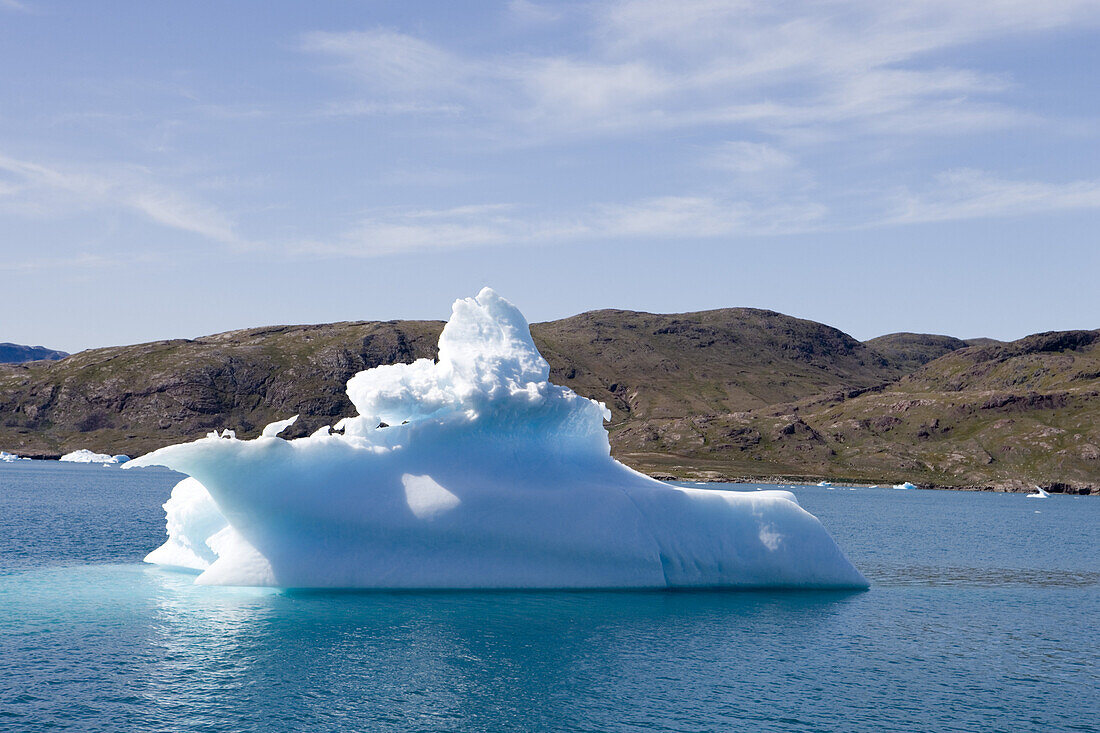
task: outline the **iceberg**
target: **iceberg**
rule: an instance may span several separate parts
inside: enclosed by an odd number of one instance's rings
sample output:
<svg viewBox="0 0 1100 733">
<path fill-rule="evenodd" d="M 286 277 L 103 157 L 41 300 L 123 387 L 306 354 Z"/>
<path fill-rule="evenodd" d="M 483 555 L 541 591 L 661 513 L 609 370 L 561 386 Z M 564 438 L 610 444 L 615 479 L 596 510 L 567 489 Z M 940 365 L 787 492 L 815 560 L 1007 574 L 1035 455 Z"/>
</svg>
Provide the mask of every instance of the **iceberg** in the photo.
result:
<svg viewBox="0 0 1100 733">
<path fill-rule="evenodd" d="M 81 449 L 69 453 L 62 456 L 59 460 L 63 462 L 88 463 L 113 464 L 119 464 L 129 461 L 129 457 L 121 454 L 115 455 L 101 454 L 85 449 Z"/>
<path fill-rule="evenodd" d="M 900 484 L 897 484 L 893 486 L 894 489 L 903 490 L 909 490 L 919 488 L 915 485 L 907 481 Z"/>
<path fill-rule="evenodd" d="M 1034 487 L 1037 493 L 1031 494 L 1027 494 L 1025 498 L 1049 498 L 1050 494 L 1039 486 L 1035 485 Z"/>
<path fill-rule="evenodd" d="M 254 440 L 242 440 L 226 430 L 192 442 L 166 447 L 126 463 L 123 469 L 160 465 L 187 474 L 165 503 L 168 540 L 147 556 L 146 562 L 197 572 L 197 584 L 325 588 L 432 589 L 774 587 L 865 588 L 868 584 L 816 518 L 801 508 L 791 492 L 779 490 L 740 492 L 676 486 L 649 478 L 612 459 L 605 424 L 608 408 L 549 381 L 549 368 L 532 341 L 527 322 L 516 307 L 486 287 L 475 297 L 457 300 L 439 340 L 439 359 L 380 366 L 352 376 L 346 390 L 358 413 L 297 440 L 277 437 L 293 418 L 271 424 Z"/>
<path fill-rule="evenodd" d="M 5 451 L 0 451 L 0 462 L 13 462 L 21 460 L 32 460 L 28 458 L 22 458 L 15 454 L 9 453 Z"/>
</svg>

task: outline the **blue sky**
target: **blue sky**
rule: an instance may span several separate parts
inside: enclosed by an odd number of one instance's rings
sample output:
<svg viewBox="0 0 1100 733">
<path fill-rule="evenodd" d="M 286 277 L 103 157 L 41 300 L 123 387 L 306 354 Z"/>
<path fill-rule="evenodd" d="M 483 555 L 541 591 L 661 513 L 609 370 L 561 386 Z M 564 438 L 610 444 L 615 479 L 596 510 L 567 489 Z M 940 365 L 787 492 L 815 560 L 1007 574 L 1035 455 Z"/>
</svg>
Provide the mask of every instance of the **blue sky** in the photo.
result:
<svg viewBox="0 0 1100 733">
<path fill-rule="evenodd" d="M 1100 3 L 1075 1 L 781 2 L 626 0 L 612 3 L 460 2 L 68 2 L 0 0 L 0 340 L 74 350 L 277 323 L 447 317 L 450 301 L 490 284 L 537 321 L 608 306 L 670 313 L 730 306 L 762 307 L 826 322 L 861 338 L 902 330 L 1011 338 L 1042 330 L 1100 327 L 1100 124 Z"/>
</svg>

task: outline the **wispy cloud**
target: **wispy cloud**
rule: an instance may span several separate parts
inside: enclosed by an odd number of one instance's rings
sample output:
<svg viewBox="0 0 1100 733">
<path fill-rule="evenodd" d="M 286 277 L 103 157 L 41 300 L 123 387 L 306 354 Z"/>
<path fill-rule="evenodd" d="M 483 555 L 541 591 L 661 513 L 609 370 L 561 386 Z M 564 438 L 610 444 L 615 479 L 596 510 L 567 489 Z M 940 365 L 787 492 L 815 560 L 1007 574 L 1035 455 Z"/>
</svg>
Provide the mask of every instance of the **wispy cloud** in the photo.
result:
<svg viewBox="0 0 1100 733">
<path fill-rule="evenodd" d="M 623 205 L 601 206 L 597 211 L 595 231 L 604 237 L 659 238 L 673 241 L 706 238 L 732 238 L 750 236 L 778 235 L 809 231 L 821 227 L 828 208 L 824 204 L 812 201 L 769 202 L 724 199 L 707 196 L 665 196 Z"/>
<path fill-rule="evenodd" d="M 8 214 L 31 213 L 72 213 L 91 208 L 118 208 L 131 211 L 155 223 L 177 230 L 194 233 L 211 240 L 227 244 L 242 244 L 229 218 L 216 208 L 157 182 L 143 169 L 131 167 L 116 167 L 109 170 L 87 171 L 71 166 L 48 165 L 0 155 L 0 170 L 14 180 L 0 181 L 0 190 L 6 187 L 9 206 L 4 207 Z"/>
<path fill-rule="evenodd" d="M 709 151 L 701 161 L 705 166 L 741 175 L 758 175 L 790 170 L 796 165 L 795 159 L 788 153 L 770 144 L 745 141 L 725 141 Z"/>
<path fill-rule="evenodd" d="M 407 209 L 380 211 L 364 218 L 346 232 L 329 241 L 297 242 L 289 248 L 291 254 L 334 256 L 367 257 L 450 250 L 508 244 L 523 245 L 542 239 L 548 234 L 541 224 L 517 215 L 512 205 L 499 203 L 461 206 L 444 209 Z"/>
<path fill-rule="evenodd" d="M 289 249 L 334 255 L 362 256 L 579 241 L 723 239 L 1096 207 L 1097 182 L 1048 183 L 1049 170 L 1008 175 L 959 167 L 929 183 L 913 182 L 924 170 L 988 164 L 951 152 L 915 164 L 916 151 L 894 171 L 883 167 L 888 156 L 933 136 L 967 135 L 1042 123 L 1041 106 L 1024 107 L 1016 78 L 984 68 L 956 50 L 970 44 L 1100 23 L 1096 0 L 989 0 L 892 3 L 875 0 L 797 0 L 779 4 L 748 0 L 631 0 L 566 4 L 513 0 L 476 19 L 487 30 L 476 44 L 406 14 L 408 25 L 308 32 L 295 36 L 297 47 L 338 81 L 296 98 L 293 111 L 279 95 L 249 100 L 204 89 L 201 73 L 174 80 L 112 80 L 96 98 L 155 98 L 170 106 L 151 111 L 142 106 L 58 110 L 59 131 L 125 129 L 123 145 L 141 148 L 154 168 L 120 164 L 83 165 L 0 156 L 0 212 L 8 217 L 118 209 L 155 224 L 224 244 L 245 245 L 242 226 L 308 242 Z M 227 150 L 225 174 L 232 165 L 252 165 L 273 181 L 232 216 L 206 199 L 227 192 L 159 173 L 165 166 L 192 171 Z M 309 140 L 308 153 L 282 165 L 276 146 L 297 132 L 319 126 L 341 134 Z M 275 142 L 264 154 L 235 156 L 244 122 Z M 589 176 L 590 203 L 552 207 L 573 176 Z M 515 196 L 514 204 L 423 208 L 416 201 L 493 200 Z M 333 195 L 298 188 L 305 180 L 331 182 Z M 280 209 L 286 219 L 261 221 L 254 211 Z M 318 217 L 298 216 L 297 206 L 329 207 Z M 298 234 L 299 222 L 317 221 L 317 231 Z M 380 202 L 408 204 L 355 214 Z M 44 149 L 42 145 L 13 141 L 11 149 Z M 0 0 L 0 8 L 26 8 L 19 0 Z M 369 117 L 370 140 L 356 128 Z M 271 126 L 289 119 L 296 125 L 275 131 Z M 100 158 L 116 154 L 121 147 L 99 150 Z"/>
<path fill-rule="evenodd" d="M 387 29 L 346 32 L 314 32 L 303 38 L 303 49 L 333 58 L 337 66 L 356 77 L 371 104 L 400 102 L 411 113 L 441 104 L 462 106 L 472 115 L 527 134 L 536 126 L 541 134 L 597 134 L 621 130 L 738 124 L 771 134 L 797 134 L 811 127 L 842 126 L 851 134 L 960 133 L 1026 123 L 1033 117 L 996 99 L 1012 85 L 1010 79 L 972 69 L 943 67 L 926 61 L 931 53 L 987 39 L 1100 22 L 1100 5 L 1084 0 L 1054 0 L 1040 4 L 990 0 L 961 3 L 937 0 L 915 4 L 859 0 L 783 4 L 697 0 L 628 0 L 590 6 L 589 30 L 579 50 L 566 54 L 537 56 L 522 52 L 478 56 L 460 53 L 423 38 Z M 518 2 L 511 12 L 534 12 L 538 7 Z"/>
<path fill-rule="evenodd" d="M 494 246 L 518 247 L 574 243 L 580 241 L 617 241 L 621 240 L 731 238 L 754 235 L 776 235 L 807 231 L 820 227 L 827 210 L 822 204 L 811 201 L 766 204 L 739 200 L 726 200 L 703 196 L 665 196 L 621 204 L 598 204 L 573 211 L 551 214 L 509 204 L 472 205 L 443 209 L 415 209 L 380 212 L 368 217 L 336 239 L 326 242 L 313 241 L 297 243 L 289 248 L 292 255 L 369 257 Z"/>
<path fill-rule="evenodd" d="M 302 47 L 305 51 L 325 55 L 335 60 L 337 68 L 354 76 L 363 86 L 378 92 L 406 97 L 424 96 L 430 106 L 437 97 L 472 93 L 468 82 L 478 74 L 481 65 L 414 36 L 387 29 L 374 29 L 363 31 L 337 32 L 311 32 L 304 37 Z"/>
<path fill-rule="evenodd" d="M 361 100 L 348 100 L 327 103 L 315 116 L 332 118 L 351 117 L 384 117 L 402 115 L 433 115 L 454 116 L 463 112 L 463 107 L 456 104 L 442 104 L 407 101 L 369 102 Z"/>
<path fill-rule="evenodd" d="M 533 26 L 550 24 L 560 20 L 564 14 L 562 10 L 549 3 L 537 3 L 530 0 L 510 0 L 507 7 L 512 20 L 522 25 Z"/>
<path fill-rule="evenodd" d="M 412 209 L 383 211 L 368 217 L 332 241 L 299 243 L 290 248 L 292 254 L 367 257 L 496 246 L 515 247 L 597 241 L 643 241 L 648 239 L 675 242 L 773 236 L 1022 215 L 1078 209 L 1100 209 L 1100 179 L 1062 183 L 1002 179 L 982 171 L 960 169 L 939 174 L 923 194 L 885 193 L 867 202 L 871 210 L 860 221 L 831 210 L 826 203 L 804 196 L 757 198 L 733 198 L 710 195 L 669 195 L 622 203 L 601 203 L 566 212 L 548 213 L 510 204 L 469 205 L 443 209 Z"/>
<path fill-rule="evenodd" d="M 920 223 L 1021 215 L 1079 209 L 1100 209 L 1100 180 L 1082 180 L 1063 183 L 1004 179 L 983 171 L 967 169 L 947 171 L 937 177 L 935 187 L 919 195 L 905 194 L 900 197 L 895 214 L 887 218 L 886 223 Z"/>
<path fill-rule="evenodd" d="M 0 258 L 0 271 L 19 272 L 42 270 L 58 271 L 67 270 L 101 269 L 121 265 L 125 260 L 90 253 L 83 253 L 71 256 L 29 259 Z"/>
</svg>

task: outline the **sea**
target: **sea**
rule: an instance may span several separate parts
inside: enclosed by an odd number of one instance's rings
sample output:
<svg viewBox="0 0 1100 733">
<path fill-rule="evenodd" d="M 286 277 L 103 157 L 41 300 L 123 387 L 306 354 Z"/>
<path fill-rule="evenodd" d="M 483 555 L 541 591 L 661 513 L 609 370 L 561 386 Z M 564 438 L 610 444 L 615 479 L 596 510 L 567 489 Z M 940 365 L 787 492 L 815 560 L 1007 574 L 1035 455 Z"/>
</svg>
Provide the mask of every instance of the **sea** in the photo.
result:
<svg viewBox="0 0 1100 733">
<path fill-rule="evenodd" d="M 484 592 L 312 592 L 194 586 L 192 576 L 142 564 L 141 558 L 164 539 L 163 504 L 179 475 L 163 469 L 122 470 L 114 466 L 21 462 L 0 465 L 0 731 L 876 731 L 1100 731 L 1100 498 L 871 488 L 794 486 L 802 507 L 815 514 L 872 584 L 868 591 Z M 729 483 L 711 488 L 750 492 L 761 486 Z"/>
</svg>

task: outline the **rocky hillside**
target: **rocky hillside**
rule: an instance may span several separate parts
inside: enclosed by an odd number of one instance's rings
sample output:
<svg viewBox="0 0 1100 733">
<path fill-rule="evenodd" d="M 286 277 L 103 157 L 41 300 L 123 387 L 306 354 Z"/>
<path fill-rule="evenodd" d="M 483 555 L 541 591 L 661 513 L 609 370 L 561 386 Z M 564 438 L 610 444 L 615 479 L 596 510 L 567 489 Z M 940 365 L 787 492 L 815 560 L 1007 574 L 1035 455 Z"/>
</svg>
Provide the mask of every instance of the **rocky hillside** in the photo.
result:
<svg viewBox="0 0 1100 733">
<path fill-rule="evenodd" d="M 932 485 L 1025 490 L 1038 483 L 1057 491 L 1100 491 L 1100 330 L 1037 334 L 1011 343 L 956 349 L 890 385 L 867 390 L 849 390 L 743 412 L 646 423 L 619 437 L 619 452 L 628 461 L 658 472 L 663 465 L 670 474 L 705 476 L 747 475 L 822 476 L 869 482 L 913 482 Z"/>
<path fill-rule="evenodd" d="M 84 351 L 57 362 L 35 362 L 18 365 L 0 365 L 0 444 L 19 455 L 52 456 L 80 448 L 136 455 L 179 440 L 199 437 L 212 428 L 233 427 L 243 436 L 255 435 L 265 423 L 301 412 L 303 427 L 334 421 L 352 409 L 342 389 L 349 376 L 367 367 L 434 356 L 441 322 L 390 322 L 386 323 L 339 323 L 320 326 L 286 326 L 235 331 L 191 340 L 176 340 Z"/>
<path fill-rule="evenodd" d="M 694 313 L 663 315 L 614 310 L 594 311 L 558 321 L 531 326 L 534 339 L 552 367 L 552 379 L 582 394 L 605 402 L 613 411 L 615 425 L 628 420 L 677 417 L 748 410 L 834 390 L 870 387 L 897 379 L 907 371 L 838 329 L 769 311 L 752 309 L 724 309 Z"/>
<path fill-rule="evenodd" d="M 950 336 L 901 332 L 882 336 L 868 340 L 865 344 L 880 353 L 890 361 L 908 371 L 912 371 L 942 356 L 970 345 L 965 341 Z"/>
<path fill-rule="evenodd" d="M 552 367 L 551 379 L 610 406 L 612 451 L 629 464 L 654 474 L 696 478 L 791 477 L 914 482 L 950 486 L 1021 488 L 1032 482 L 1077 490 L 1100 485 L 1100 346 L 1099 331 L 1041 334 L 1008 344 L 986 341 L 974 346 L 949 337 L 899 333 L 862 343 L 831 327 L 762 310 L 727 309 L 667 316 L 608 309 L 532 326 L 533 337 Z M 205 337 L 85 351 L 60 361 L 0 365 L 0 448 L 23 455 L 53 456 L 79 448 L 133 455 L 229 426 L 251 438 L 268 422 L 298 413 L 303 416 L 287 436 L 304 435 L 353 411 L 343 392 L 346 379 L 366 367 L 435 356 L 441 321 L 393 321 L 257 328 Z"/>
<path fill-rule="evenodd" d="M 0 363 L 20 363 L 38 360 L 58 360 L 68 356 L 67 352 L 49 349 L 41 346 L 28 346 L 5 342 L 0 344 Z"/>
<path fill-rule="evenodd" d="M 85 351 L 58 362 L 0 366 L 0 447 L 24 455 L 54 455 L 80 448 L 139 454 L 174 441 L 197 437 L 214 428 L 235 427 L 242 437 L 255 435 L 265 423 L 300 412 L 295 434 L 304 435 L 353 411 L 343 392 L 347 379 L 362 368 L 434 356 L 442 322 L 395 321 L 391 322 L 352 322 L 313 326 L 286 326 L 235 331 L 191 340 L 177 340 Z M 825 390 L 873 386 L 896 378 L 901 373 L 879 354 L 834 328 L 767 311 L 733 309 L 668 316 L 606 310 L 533 326 L 532 335 L 552 366 L 552 379 L 609 404 L 618 426 L 639 419 L 742 410 L 813 395 Z"/>
</svg>

